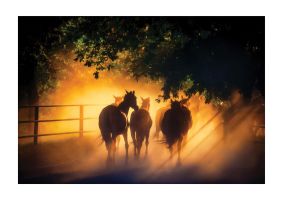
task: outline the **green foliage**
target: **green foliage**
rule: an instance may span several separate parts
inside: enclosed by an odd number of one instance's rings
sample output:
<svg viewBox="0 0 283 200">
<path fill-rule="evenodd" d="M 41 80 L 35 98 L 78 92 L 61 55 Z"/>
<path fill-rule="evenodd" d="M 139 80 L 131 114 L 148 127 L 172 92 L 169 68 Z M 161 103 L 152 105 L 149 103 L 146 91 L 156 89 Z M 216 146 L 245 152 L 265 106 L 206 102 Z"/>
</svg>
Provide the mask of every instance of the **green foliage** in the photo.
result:
<svg viewBox="0 0 283 200">
<path fill-rule="evenodd" d="M 74 38 L 68 42 L 73 42 L 74 46 L 74 51 L 76 55 L 75 61 L 83 62 L 86 67 L 95 67 L 96 71 L 93 76 L 98 79 L 100 71 L 109 70 L 113 67 L 118 67 L 122 70 L 127 71 L 133 78 L 138 79 L 143 76 L 148 77 L 153 80 L 167 78 L 162 69 L 164 64 L 169 57 L 178 49 L 183 48 L 188 39 L 181 31 L 162 18 L 137 18 L 117 17 L 113 18 L 109 17 L 101 18 L 82 18 L 77 18 L 77 21 L 72 19 L 61 26 L 62 34 L 66 37 L 65 41 L 71 38 Z M 126 58 L 121 62 L 120 54 L 127 54 Z M 173 91 L 178 92 L 173 85 L 167 93 Z M 73 30 L 76 25 L 76 31 Z M 163 91 L 167 91 L 166 87 Z M 80 32 L 78 35 L 78 29 Z"/>
<path fill-rule="evenodd" d="M 36 84 L 38 87 L 38 94 L 40 95 L 42 94 L 50 88 L 55 88 L 56 84 L 56 72 L 54 68 L 53 68 L 51 64 L 50 58 L 51 57 L 46 54 L 47 50 L 41 45 L 39 45 L 38 50 L 38 52 L 34 54 L 35 58 L 36 61 L 37 59 L 37 64 L 36 73 L 37 77 L 36 80 L 37 80 Z"/>
<path fill-rule="evenodd" d="M 253 89 L 259 89 L 264 96 L 264 24 L 261 18 L 257 20 L 249 18 L 243 20 L 235 18 L 198 18 L 182 17 L 178 18 L 162 17 L 73 17 L 64 19 L 62 24 L 55 28 L 53 32 L 48 32 L 46 39 L 41 44 L 41 50 L 32 52 L 38 55 L 35 59 L 38 67 L 38 71 L 43 78 L 40 82 L 40 91 L 53 86 L 54 72 L 48 66 L 49 55 L 55 50 L 67 48 L 73 49 L 75 56 L 74 61 L 83 62 L 86 67 L 91 67 L 95 69 L 93 75 L 97 80 L 100 72 L 113 69 L 127 73 L 138 81 L 140 77 L 147 77 L 155 81 L 164 81 L 163 89 L 163 95 L 159 96 L 158 100 L 177 96 L 180 90 L 185 92 L 188 97 L 198 92 L 205 96 L 207 102 L 227 99 L 233 89 L 239 89 L 248 98 Z"/>
</svg>

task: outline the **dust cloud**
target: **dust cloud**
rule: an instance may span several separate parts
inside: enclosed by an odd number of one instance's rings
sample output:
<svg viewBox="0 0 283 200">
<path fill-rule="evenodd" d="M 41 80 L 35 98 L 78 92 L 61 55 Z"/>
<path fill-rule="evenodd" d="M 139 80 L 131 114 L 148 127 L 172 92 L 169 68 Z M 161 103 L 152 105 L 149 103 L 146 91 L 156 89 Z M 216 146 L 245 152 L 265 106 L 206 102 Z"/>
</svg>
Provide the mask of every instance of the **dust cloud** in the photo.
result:
<svg viewBox="0 0 283 200">
<path fill-rule="evenodd" d="M 84 67 L 81 63 L 74 62 L 71 54 L 65 54 L 59 53 L 59 58 L 65 57 L 64 68 L 60 68 L 63 62 L 54 63 L 55 68 L 60 69 L 57 75 L 58 83 L 55 89 L 43 95 L 40 100 L 40 105 L 56 105 L 93 104 L 84 107 L 84 117 L 96 118 L 84 121 L 84 130 L 88 132 L 81 138 L 76 134 L 39 137 L 39 144 L 35 146 L 31 143 L 33 139 L 19 139 L 19 182 L 84 183 L 122 182 L 129 183 L 195 183 L 256 182 L 262 182 L 264 178 L 264 130 L 264 101 L 262 97 L 257 97 L 254 103 L 245 103 L 239 92 L 235 92 L 230 102 L 222 102 L 221 106 L 216 106 L 212 104 L 205 104 L 205 98 L 198 94 L 192 96 L 187 104 L 192 113 L 193 125 L 184 144 L 181 156 L 182 160 L 181 166 L 176 166 L 176 157 L 169 159 L 169 151 L 163 142 L 161 133 L 159 139 L 153 138 L 155 131 L 155 116 L 158 109 L 167 106 L 168 102 L 157 103 L 155 99 L 161 93 L 162 81 L 156 82 L 143 78 L 138 81 L 132 79 L 125 74 L 115 70 L 101 73 L 99 80 L 92 77 L 93 69 Z M 135 90 L 138 100 L 138 105 L 141 105 L 141 98 L 150 97 L 151 102 L 150 111 L 153 122 L 151 133 L 148 156 L 144 157 L 144 146 L 143 144 L 141 159 L 137 161 L 133 155 L 133 144 L 128 130 L 129 147 L 129 162 L 125 164 L 125 153 L 123 137 L 119 139 L 116 161 L 111 168 L 106 166 L 106 148 L 100 136 L 97 117 L 104 106 L 114 103 L 114 96 L 121 96 L 125 94 L 125 90 Z M 79 107 L 53 107 L 40 108 L 39 119 L 54 119 L 79 118 Z M 45 122 L 39 123 L 39 134 L 79 131 L 79 120 L 73 121 Z M 33 124 L 19 124 L 19 134 L 33 133 Z M 20 119 L 27 118 L 28 109 L 23 109 L 18 111 Z M 129 111 L 128 118 L 132 111 Z M 259 141 L 254 141 L 255 137 Z"/>
</svg>

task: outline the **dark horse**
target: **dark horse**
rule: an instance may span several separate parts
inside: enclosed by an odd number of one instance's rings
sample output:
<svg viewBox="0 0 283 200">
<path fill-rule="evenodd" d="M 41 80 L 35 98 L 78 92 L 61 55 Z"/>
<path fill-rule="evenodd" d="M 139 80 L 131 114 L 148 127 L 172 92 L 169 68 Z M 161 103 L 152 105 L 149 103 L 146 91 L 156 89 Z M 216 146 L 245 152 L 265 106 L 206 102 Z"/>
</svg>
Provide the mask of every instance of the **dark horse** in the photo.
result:
<svg viewBox="0 0 283 200">
<path fill-rule="evenodd" d="M 157 140 L 159 137 L 159 133 L 161 130 L 161 122 L 163 118 L 166 111 L 170 109 L 170 105 L 169 104 L 164 107 L 159 108 L 156 113 L 155 120 L 156 131 L 155 132 L 154 136 Z M 189 99 L 190 98 L 183 98 L 180 100 L 180 104 L 183 106 L 188 107 L 188 103 L 187 103 Z"/>
<path fill-rule="evenodd" d="M 130 107 L 134 109 L 134 110 L 138 110 L 138 108 L 135 93 L 134 91 L 130 92 L 126 91 L 126 95 L 124 97 L 123 101 L 117 106 L 113 105 L 109 105 L 104 108 L 101 112 L 99 116 L 99 126 L 101 133 L 102 137 L 105 142 L 108 153 L 107 161 L 108 159 L 108 161 L 112 160 L 111 157 L 111 153 L 113 157 L 113 162 L 115 160 L 116 142 L 116 137 L 121 134 L 123 134 L 124 139 L 125 143 L 126 155 L 126 162 L 128 158 L 128 146 L 129 148 L 127 137 L 127 131 L 128 125 L 127 118 L 128 112 Z"/>
<path fill-rule="evenodd" d="M 181 151 L 183 138 L 187 136 L 188 130 L 191 128 L 192 124 L 192 120 L 191 113 L 188 108 L 182 105 L 182 102 L 178 101 L 172 101 L 171 99 L 171 108 L 165 112 L 164 116 L 161 122 L 161 129 L 165 137 L 166 143 L 167 143 L 172 157 L 173 145 L 177 142 L 178 142 L 177 146 L 178 152 L 178 163 L 180 163 L 180 153 Z"/>
<path fill-rule="evenodd" d="M 150 129 L 152 125 L 152 120 L 149 113 L 150 102 L 150 98 L 146 98 L 146 99 L 141 98 L 142 100 L 142 105 L 140 109 L 136 111 L 132 112 L 130 120 L 130 126 L 131 134 L 134 145 L 134 153 L 137 158 L 139 158 L 140 154 L 140 152 L 144 139 L 146 139 L 146 149 L 145 154 L 146 156 L 148 151 L 149 137 Z"/>
<path fill-rule="evenodd" d="M 154 136 L 157 139 L 159 139 L 159 133 L 161 130 L 161 122 L 163 118 L 166 111 L 170 109 L 170 108 L 169 104 L 168 106 L 162 107 L 157 110 L 155 118 L 155 122 L 156 130 Z"/>
</svg>

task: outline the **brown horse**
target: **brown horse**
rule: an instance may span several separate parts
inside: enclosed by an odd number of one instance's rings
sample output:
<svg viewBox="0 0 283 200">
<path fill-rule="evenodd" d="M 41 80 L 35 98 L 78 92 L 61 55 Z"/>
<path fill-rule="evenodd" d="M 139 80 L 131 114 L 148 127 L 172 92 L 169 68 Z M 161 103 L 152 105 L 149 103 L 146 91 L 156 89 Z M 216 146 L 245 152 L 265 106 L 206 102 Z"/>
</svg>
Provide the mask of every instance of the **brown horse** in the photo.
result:
<svg viewBox="0 0 283 200">
<path fill-rule="evenodd" d="M 134 91 L 130 92 L 126 91 L 126 94 L 123 101 L 117 106 L 111 105 L 106 106 L 101 112 L 99 116 L 99 126 L 101 133 L 102 137 L 105 142 L 108 153 L 107 161 L 112 161 L 111 156 L 113 157 L 113 161 L 115 160 L 116 142 L 116 137 L 121 134 L 123 134 L 124 139 L 125 143 L 126 155 L 126 162 L 128 158 L 128 146 L 129 148 L 127 137 L 127 131 L 128 125 L 127 118 L 128 112 L 130 107 L 134 109 L 134 110 L 138 110 L 137 102 L 136 98 L 135 93 Z"/>
<path fill-rule="evenodd" d="M 132 112 L 130 120 L 130 126 L 131 134 L 134 145 L 134 153 L 137 158 L 139 158 L 140 154 L 140 152 L 144 139 L 146 139 L 145 144 L 146 144 L 146 148 L 145 155 L 147 155 L 148 151 L 149 139 L 150 129 L 152 125 L 152 120 L 149 113 L 150 102 L 150 98 L 146 98 L 146 99 L 141 98 L 142 100 L 142 105 L 140 109 L 136 111 Z"/>
<path fill-rule="evenodd" d="M 183 138 L 186 137 L 187 134 L 192 125 L 192 120 L 191 113 L 187 107 L 183 106 L 181 101 L 172 101 L 171 99 L 171 108 L 165 112 L 164 116 L 161 122 L 161 129 L 165 137 L 165 140 L 169 148 L 172 158 L 173 145 L 177 142 L 178 142 L 177 146 L 178 152 L 178 163 L 180 163 L 180 156 L 182 145 Z"/>
<path fill-rule="evenodd" d="M 114 96 L 113 94 L 113 96 L 115 100 L 115 102 L 111 105 L 118 106 L 123 100 L 123 96 Z M 120 140 L 120 135 L 118 135 L 116 139 L 117 143 L 117 150 L 119 148 Z"/>
</svg>

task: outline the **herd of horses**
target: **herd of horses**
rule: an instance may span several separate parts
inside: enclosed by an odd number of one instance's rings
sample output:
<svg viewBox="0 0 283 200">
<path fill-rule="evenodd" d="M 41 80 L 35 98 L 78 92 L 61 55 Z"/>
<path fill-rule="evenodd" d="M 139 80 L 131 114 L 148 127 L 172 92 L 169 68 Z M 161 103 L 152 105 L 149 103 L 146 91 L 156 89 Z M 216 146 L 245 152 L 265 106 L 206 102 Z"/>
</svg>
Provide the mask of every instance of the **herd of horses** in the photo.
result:
<svg viewBox="0 0 283 200">
<path fill-rule="evenodd" d="M 129 146 L 127 133 L 129 126 L 134 147 L 134 154 L 137 159 L 140 157 L 141 148 L 145 139 L 146 150 L 145 153 L 147 156 L 148 150 L 150 130 L 152 126 L 152 120 L 149 112 L 150 104 L 150 98 L 141 98 L 143 104 L 139 107 L 137 104 L 137 98 L 134 91 L 126 92 L 125 97 L 114 97 L 116 102 L 103 108 L 99 116 L 99 126 L 102 137 L 105 143 L 108 154 L 107 159 L 108 162 L 112 162 L 115 160 L 115 156 L 117 139 L 122 134 L 125 142 L 126 162 L 128 159 L 128 150 Z M 178 157 L 178 162 L 180 162 L 180 155 L 183 141 L 192 125 L 192 118 L 190 110 L 185 105 L 188 99 L 183 99 L 179 101 L 176 100 L 171 102 L 170 106 L 158 110 L 156 116 L 156 132 L 154 135 L 158 137 L 160 131 L 162 132 L 166 143 L 170 151 L 171 159 L 173 152 L 173 145 L 177 143 Z M 130 120 L 128 122 L 128 113 L 130 108 L 134 109 L 130 116 Z"/>
</svg>

